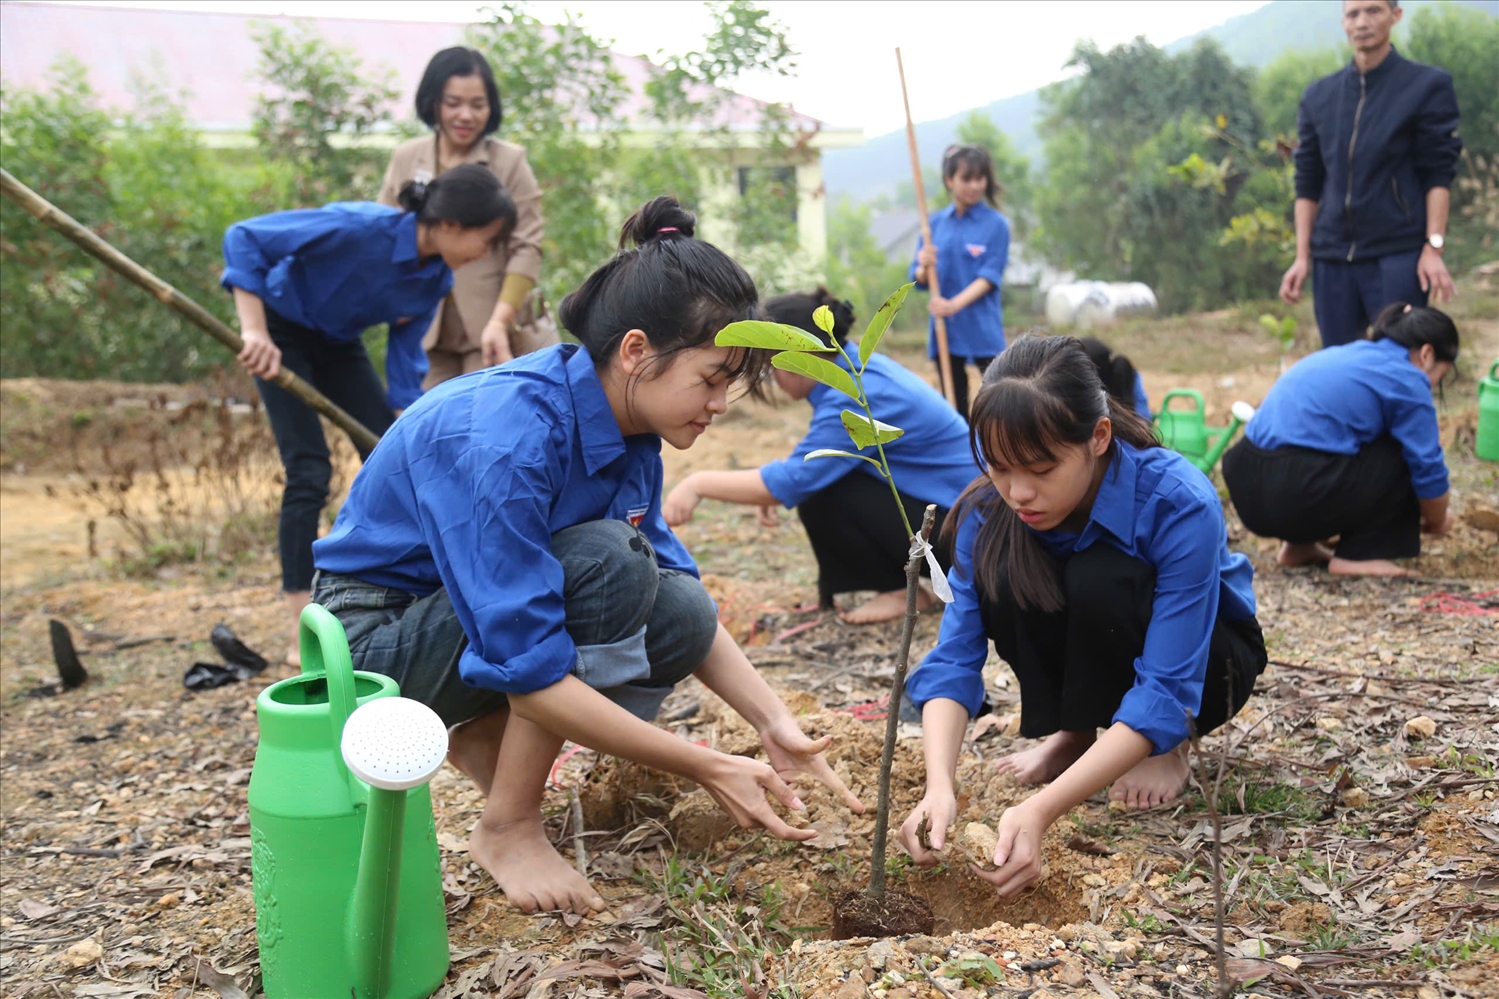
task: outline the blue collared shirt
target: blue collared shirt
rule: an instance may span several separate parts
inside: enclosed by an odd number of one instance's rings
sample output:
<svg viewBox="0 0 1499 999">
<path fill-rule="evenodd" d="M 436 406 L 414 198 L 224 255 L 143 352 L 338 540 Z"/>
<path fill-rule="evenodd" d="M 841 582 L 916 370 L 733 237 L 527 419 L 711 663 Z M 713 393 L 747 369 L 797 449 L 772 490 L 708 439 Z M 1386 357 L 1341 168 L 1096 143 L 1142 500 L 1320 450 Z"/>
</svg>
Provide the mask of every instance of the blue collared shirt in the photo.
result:
<svg viewBox="0 0 1499 999">
<path fill-rule="evenodd" d="M 948 510 L 959 494 L 981 471 L 969 445 L 967 424 L 945 400 L 923 380 L 886 355 L 874 353 L 861 377 L 876 420 L 904 429 L 905 435 L 883 446 L 899 491 Z M 856 403 L 840 391 L 818 383 L 807 398 L 814 408 L 810 428 L 788 458 L 765 465 L 759 470 L 765 486 L 781 504 L 791 509 L 853 471 L 878 477 L 879 471 L 864 461 L 832 457 L 804 461 L 805 455 L 822 448 L 856 451 L 841 421 L 844 409 L 860 412 Z M 824 357 L 848 371 L 841 355 L 829 354 Z M 878 458 L 875 447 L 857 452 Z"/>
<path fill-rule="evenodd" d="M 1409 360 L 1409 349 L 1391 340 L 1354 342 L 1317 351 L 1298 361 L 1274 383 L 1246 430 L 1247 440 L 1266 450 L 1291 446 L 1350 456 L 1387 433 L 1400 443 L 1417 497 L 1434 500 L 1449 491 L 1449 478 L 1439 437 L 1439 424 L 1428 377 Z"/>
<path fill-rule="evenodd" d="M 316 330 L 333 342 L 357 342 L 368 327 L 389 323 L 387 355 L 388 402 L 393 409 L 405 409 L 420 396 L 428 365 L 421 343 L 439 305 L 453 286 L 453 273 L 440 256 L 423 260 L 418 254 L 416 214 L 368 202 L 335 202 L 322 208 L 285 211 L 240 221 L 226 231 L 222 245 L 226 265 L 220 285 L 241 288 L 260 297 L 270 309 L 295 323 Z"/>
<path fill-rule="evenodd" d="M 1113 717 L 1149 739 L 1156 754 L 1167 752 L 1187 738 L 1186 713 L 1199 714 L 1212 631 L 1218 618 L 1243 621 L 1256 613 L 1252 568 L 1245 555 L 1229 552 L 1221 504 L 1209 480 L 1182 456 L 1162 446 L 1140 450 L 1116 439 L 1115 456 L 1103 479 L 1084 532 L 1038 531 L 1034 533 L 1050 552 L 1062 558 L 1098 543 L 1109 544 L 1156 569 L 1156 591 L 1142 654 L 1135 660 L 1136 680 Z M 982 670 L 987 654 L 987 640 L 972 565 L 973 548 L 984 517 L 975 511 L 959 527 L 949 579 L 955 599 L 945 608 L 937 645 L 908 680 L 908 692 L 917 706 L 937 697 L 962 702 L 972 717 L 984 701 Z"/>
<path fill-rule="evenodd" d="M 1153 419 L 1148 397 L 1141 374 L 1137 370 L 1134 385 L 1134 409 L 1144 420 L 1149 421 Z"/>
<path fill-rule="evenodd" d="M 551 553 L 550 536 L 568 527 L 608 518 L 636 524 L 655 550 L 659 566 L 698 575 L 694 561 L 665 524 L 661 511 L 663 471 L 657 435 L 622 437 L 588 351 L 576 345 L 559 345 L 444 383 L 422 397 L 391 427 L 357 476 L 329 537 L 313 544 L 316 568 L 424 597 L 444 586 L 469 642 L 459 661 L 460 676 L 470 685 L 511 693 L 527 693 L 555 684 L 580 663 L 579 652 L 565 628 L 563 567 Z"/>
<path fill-rule="evenodd" d="M 938 273 L 941 296 L 945 298 L 956 297 L 977 278 L 984 278 L 994 286 L 990 291 L 946 320 L 949 354 L 961 358 L 991 358 L 1003 351 L 1005 342 L 1001 302 L 1001 289 L 1009 251 L 1010 229 L 1007 218 L 981 201 L 960 217 L 952 204 L 931 216 L 932 240 L 938 251 Z M 929 320 L 929 356 L 936 358 L 935 320 Z M 914 258 L 908 276 L 915 280 L 916 266 Z M 924 241 L 918 239 L 918 254 Z"/>
</svg>

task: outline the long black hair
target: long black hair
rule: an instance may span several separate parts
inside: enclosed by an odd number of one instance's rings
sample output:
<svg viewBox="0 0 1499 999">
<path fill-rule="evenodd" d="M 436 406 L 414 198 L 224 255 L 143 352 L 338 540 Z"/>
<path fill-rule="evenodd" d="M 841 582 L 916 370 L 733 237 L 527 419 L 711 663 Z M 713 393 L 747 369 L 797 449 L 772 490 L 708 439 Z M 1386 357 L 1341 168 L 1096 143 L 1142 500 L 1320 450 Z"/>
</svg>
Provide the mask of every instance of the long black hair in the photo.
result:
<svg viewBox="0 0 1499 999">
<path fill-rule="evenodd" d="M 1058 461 L 1062 447 L 1086 445 L 1100 419 L 1109 418 L 1114 436 L 1104 457 L 1112 462 L 1118 439 L 1140 449 L 1160 446 L 1150 428 L 1129 405 L 1109 395 L 1081 341 L 1071 336 L 1047 337 L 1027 334 L 1014 341 L 988 368 L 970 415 L 970 444 L 976 460 L 984 466 L 998 464 L 1026 466 Z M 1056 612 L 1065 602 L 1052 562 L 1032 530 L 1014 513 L 986 475 L 981 475 L 961 494 L 944 526 L 944 536 L 954 538 L 963 519 L 977 511 L 986 517 L 975 541 L 972 560 L 977 585 L 986 599 L 997 600 L 1006 582 L 1019 607 Z"/>
<path fill-rule="evenodd" d="M 948 148 L 944 153 L 942 163 L 943 181 L 949 181 L 960 173 L 975 174 L 985 177 L 986 182 L 985 199 L 991 207 L 998 207 L 997 200 L 1004 190 L 996 178 L 992 157 L 985 147 L 977 145 L 956 145 Z"/>
<path fill-rule="evenodd" d="M 622 224 L 618 253 L 562 300 L 558 313 L 563 326 L 583 344 L 600 370 L 611 362 L 624 336 L 634 328 L 643 331 L 660 361 L 668 363 L 677 352 L 713 345 L 716 334 L 732 322 L 759 318 L 758 292 L 751 276 L 736 262 L 714 245 L 694 238 L 696 216 L 670 197 L 662 195 L 641 207 Z M 743 381 L 757 398 L 763 394 L 763 376 L 769 365 L 769 351 L 741 349 L 733 351 L 723 369 L 732 381 Z"/>
<path fill-rule="evenodd" d="M 489 108 L 489 118 L 481 132 L 481 137 L 491 134 L 501 126 L 503 116 L 501 98 L 490 66 L 483 54 L 472 48 L 456 46 L 439 51 L 430 60 L 416 91 L 414 102 L 417 117 L 430 128 L 438 128 L 438 109 L 447 81 L 452 77 L 478 75 L 485 89 Z"/>
<path fill-rule="evenodd" d="M 835 342 L 840 345 L 846 344 L 847 338 L 855 320 L 853 305 L 848 300 L 837 300 L 825 286 L 819 286 L 810 292 L 798 292 L 785 294 L 769 299 L 764 305 L 765 312 L 777 323 L 794 326 L 804 330 L 830 346 Z M 813 319 L 814 310 L 826 305 L 830 310 L 834 319 L 834 326 L 830 336 L 818 327 Z"/>
<path fill-rule="evenodd" d="M 1455 323 L 1448 315 L 1436 309 L 1410 305 L 1404 302 L 1395 302 L 1385 308 L 1376 319 L 1368 337 L 1375 341 L 1387 339 L 1414 351 L 1429 344 L 1433 349 L 1436 360 L 1455 364 L 1460 348 L 1460 338 Z"/>
<path fill-rule="evenodd" d="M 1084 350 L 1097 369 L 1105 388 L 1111 397 L 1127 408 L 1133 409 L 1137 370 L 1127 356 L 1114 353 L 1110 347 L 1096 337 L 1079 338 Z"/>
<path fill-rule="evenodd" d="M 402 186 L 397 199 L 402 209 L 416 213 L 418 222 L 429 225 L 444 222 L 454 222 L 464 228 L 485 227 L 499 218 L 507 221 L 506 231 L 513 230 L 517 220 L 517 208 L 497 177 L 483 164 L 464 164 L 449 170 L 427 182 L 409 181 Z"/>
</svg>

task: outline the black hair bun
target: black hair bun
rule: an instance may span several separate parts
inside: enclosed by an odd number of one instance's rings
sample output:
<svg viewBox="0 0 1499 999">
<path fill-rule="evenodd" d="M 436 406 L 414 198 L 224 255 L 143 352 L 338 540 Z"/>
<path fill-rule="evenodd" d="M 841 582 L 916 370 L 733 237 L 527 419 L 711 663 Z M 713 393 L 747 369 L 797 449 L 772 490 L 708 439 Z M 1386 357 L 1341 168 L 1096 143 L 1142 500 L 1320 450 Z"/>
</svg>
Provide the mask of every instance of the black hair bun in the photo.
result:
<svg viewBox="0 0 1499 999">
<path fill-rule="evenodd" d="M 630 246 L 642 246 L 654 239 L 669 235 L 694 236 L 696 216 L 681 206 L 675 198 L 668 196 L 659 196 L 641 207 L 625 221 L 621 229 L 619 244 L 621 250 Z"/>
<path fill-rule="evenodd" d="M 428 190 L 428 183 L 412 180 L 404 183 L 398 194 L 398 203 L 403 210 L 420 213 L 427 200 Z"/>
</svg>

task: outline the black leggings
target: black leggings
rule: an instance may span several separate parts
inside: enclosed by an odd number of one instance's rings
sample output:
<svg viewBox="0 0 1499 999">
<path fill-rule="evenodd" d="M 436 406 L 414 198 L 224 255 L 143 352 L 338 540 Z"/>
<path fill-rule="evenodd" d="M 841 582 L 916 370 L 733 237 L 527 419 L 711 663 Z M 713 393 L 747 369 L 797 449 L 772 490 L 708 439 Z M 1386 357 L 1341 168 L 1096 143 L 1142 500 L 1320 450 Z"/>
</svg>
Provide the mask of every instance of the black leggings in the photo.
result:
<svg viewBox="0 0 1499 999">
<path fill-rule="evenodd" d="M 1135 661 L 1142 653 L 1153 610 L 1156 574 L 1152 567 L 1110 545 L 1099 543 L 1056 563 L 1066 606 L 1053 614 L 1019 607 L 1005 582 L 997 601 L 981 601 L 981 615 L 986 632 L 1019 681 L 1021 696 L 1021 735 L 1035 739 L 1060 731 L 1082 732 L 1109 727 L 1124 696 L 1136 683 Z M 1200 734 L 1221 726 L 1245 704 L 1268 658 L 1258 620 L 1227 621 L 1220 616 L 1212 631 L 1200 710 L 1195 723 Z"/>
<path fill-rule="evenodd" d="M 1382 436 L 1351 455 L 1341 455 L 1292 446 L 1265 450 L 1243 439 L 1227 451 L 1222 462 L 1223 479 L 1235 508 L 1247 528 L 1256 535 L 1302 544 L 1338 537 L 1336 556 L 1353 561 L 1416 557 L 1420 552 L 1420 509 L 1401 447 L 1391 436 Z"/>
<path fill-rule="evenodd" d="M 994 356 L 966 359 L 954 355 L 950 357 L 952 371 L 955 405 L 958 412 L 967 420 L 970 406 L 967 364 L 971 362 L 978 370 L 981 379 L 994 359 Z M 940 361 L 936 361 L 939 371 L 940 380 Z"/>
<path fill-rule="evenodd" d="M 803 501 L 797 509 L 819 565 L 819 602 L 824 609 L 832 607 L 834 594 L 867 590 L 887 592 L 906 588 L 905 568 L 910 542 L 886 481 L 854 469 L 831 485 Z M 927 502 L 901 492 L 901 500 L 913 530 L 919 530 Z M 943 570 L 951 567 L 946 546 L 933 543 Z M 931 537 L 938 538 L 947 510 L 939 506 Z M 924 563 L 921 573 L 930 575 Z"/>
<path fill-rule="evenodd" d="M 328 497 L 332 469 L 330 455 L 318 413 L 275 383 L 255 378 L 286 471 L 278 534 L 284 591 L 309 591 L 314 571 L 311 545 L 318 538 L 320 516 Z M 334 343 L 316 331 L 295 323 L 267 308 L 266 313 L 270 337 L 282 353 L 281 364 L 316 388 L 379 437 L 395 420 L 384 390 L 361 341 Z M 370 453 L 359 447 L 361 461 Z"/>
</svg>

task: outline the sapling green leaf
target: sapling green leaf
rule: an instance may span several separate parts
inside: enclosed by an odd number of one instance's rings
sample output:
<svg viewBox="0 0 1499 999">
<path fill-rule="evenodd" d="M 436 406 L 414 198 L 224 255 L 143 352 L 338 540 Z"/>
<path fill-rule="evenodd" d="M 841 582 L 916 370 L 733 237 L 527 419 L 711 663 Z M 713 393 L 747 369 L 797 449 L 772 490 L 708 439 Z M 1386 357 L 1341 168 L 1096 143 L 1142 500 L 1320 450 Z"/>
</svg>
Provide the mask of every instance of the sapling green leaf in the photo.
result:
<svg viewBox="0 0 1499 999">
<path fill-rule="evenodd" d="M 719 346 L 756 348 L 768 350 L 831 353 L 835 350 L 802 329 L 787 325 L 764 321 L 747 320 L 730 324 L 716 335 L 715 344 Z"/>
<path fill-rule="evenodd" d="M 844 427 L 857 448 L 862 449 L 896 440 L 904 434 L 904 430 L 872 419 L 864 415 L 845 409 L 841 416 Z"/>
<path fill-rule="evenodd" d="M 859 344 L 860 369 L 861 373 L 865 369 L 883 337 L 888 330 L 910 291 L 914 287 L 914 283 L 907 283 L 893 293 L 885 301 L 867 326 Z"/>
<path fill-rule="evenodd" d="M 774 367 L 811 378 L 816 381 L 844 393 L 856 402 L 860 399 L 858 390 L 850 374 L 827 359 L 809 353 L 791 352 L 782 352 L 773 356 L 772 363 Z"/>
<path fill-rule="evenodd" d="M 824 304 L 815 309 L 813 315 L 813 321 L 822 331 L 831 335 L 835 325 L 835 320 L 829 307 Z"/>
<path fill-rule="evenodd" d="M 826 449 L 817 449 L 809 453 L 804 457 L 804 461 L 811 460 L 817 458 L 836 457 L 853 458 L 867 462 L 879 469 L 881 467 L 879 462 L 869 457 L 842 450 L 824 448 Z"/>
</svg>

